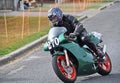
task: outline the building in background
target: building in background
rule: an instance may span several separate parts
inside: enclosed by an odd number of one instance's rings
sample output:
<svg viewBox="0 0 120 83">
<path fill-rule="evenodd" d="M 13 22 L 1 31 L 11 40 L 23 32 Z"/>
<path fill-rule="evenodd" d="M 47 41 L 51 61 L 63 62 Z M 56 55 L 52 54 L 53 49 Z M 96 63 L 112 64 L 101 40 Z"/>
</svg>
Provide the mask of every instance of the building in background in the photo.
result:
<svg viewBox="0 0 120 83">
<path fill-rule="evenodd" d="M 31 3 L 33 3 L 37 0 L 0 0 L 0 10 L 10 10 L 17 11 L 19 9 L 20 5 L 20 1 L 24 1 L 22 2 L 27 1 Z"/>
<path fill-rule="evenodd" d="M 19 0 L 0 0 L 0 10 L 17 10 L 17 5 Z"/>
</svg>

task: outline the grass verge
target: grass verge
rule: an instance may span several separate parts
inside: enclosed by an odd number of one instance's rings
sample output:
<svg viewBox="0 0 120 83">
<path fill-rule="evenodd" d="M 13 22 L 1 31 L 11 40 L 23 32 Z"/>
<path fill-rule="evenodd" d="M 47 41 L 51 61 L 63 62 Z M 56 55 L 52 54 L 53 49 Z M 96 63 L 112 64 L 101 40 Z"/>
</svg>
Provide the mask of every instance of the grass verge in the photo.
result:
<svg viewBox="0 0 120 83">
<path fill-rule="evenodd" d="M 36 40 L 48 33 L 49 29 L 47 29 L 45 30 L 40 33 L 36 33 L 26 37 L 22 39 L 18 40 L 17 41 L 12 43 L 6 47 L 2 49 L 0 49 L 0 55 L 2 56 L 12 52 L 27 44 Z"/>
</svg>

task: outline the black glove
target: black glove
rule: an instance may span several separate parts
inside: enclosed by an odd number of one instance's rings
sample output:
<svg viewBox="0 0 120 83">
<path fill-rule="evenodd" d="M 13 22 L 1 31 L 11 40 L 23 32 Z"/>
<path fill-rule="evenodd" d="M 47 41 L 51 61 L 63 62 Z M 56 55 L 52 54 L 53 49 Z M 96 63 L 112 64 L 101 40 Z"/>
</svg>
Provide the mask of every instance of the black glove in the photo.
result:
<svg viewBox="0 0 120 83">
<path fill-rule="evenodd" d="M 70 33 L 69 36 L 69 38 L 75 38 L 76 35 L 74 33 Z"/>
</svg>

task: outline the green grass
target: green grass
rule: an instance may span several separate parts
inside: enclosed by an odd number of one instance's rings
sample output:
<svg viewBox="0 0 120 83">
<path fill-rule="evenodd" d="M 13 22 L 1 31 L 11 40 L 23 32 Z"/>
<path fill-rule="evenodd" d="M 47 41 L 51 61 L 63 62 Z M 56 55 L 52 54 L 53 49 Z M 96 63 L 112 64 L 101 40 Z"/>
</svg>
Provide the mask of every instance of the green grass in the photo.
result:
<svg viewBox="0 0 120 83">
<path fill-rule="evenodd" d="M 101 7 L 100 5 L 92 5 L 94 6 L 90 6 L 86 9 L 97 9 Z"/>
<path fill-rule="evenodd" d="M 100 5 L 95 5 L 87 7 L 87 9 L 97 9 L 101 7 Z"/>
<path fill-rule="evenodd" d="M 13 51 L 14 51 L 27 44 L 34 41 L 48 33 L 49 29 L 47 29 L 45 30 L 40 33 L 36 33 L 26 37 L 22 39 L 18 40 L 17 41 L 12 43 L 6 47 L 2 49 L 0 49 L 0 55 L 2 56 L 12 52 Z"/>
</svg>

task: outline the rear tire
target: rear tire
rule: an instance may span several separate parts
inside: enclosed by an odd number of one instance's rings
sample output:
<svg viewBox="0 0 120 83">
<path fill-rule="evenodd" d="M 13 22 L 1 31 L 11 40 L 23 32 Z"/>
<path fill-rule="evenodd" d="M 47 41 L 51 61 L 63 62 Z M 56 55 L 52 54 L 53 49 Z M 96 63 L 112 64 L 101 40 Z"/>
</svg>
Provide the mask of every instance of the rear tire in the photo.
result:
<svg viewBox="0 0 120 83">
<path fill-rule="evenodd" d="M 112 66 L 111 61 L 107 53 L 105 53 L 105 56 L 106 60 L 102 62 L 101 61 L 98 65 L 98 72 L 99 74 L 104 76 L 109 74 L 111 72 Z"/>
<path fill-rule="evenodd" d="M 74 81 L 75 81 L 77 76 L 75 67 L 71 61 L 70 59 L 70 67 L 67 67 L 66 64 L 66 60 L 64 55 L 59 55 L 57 56 L 53 56 L 52 59 L 52 64 L 54 71 L 59 78 L 60 79 L 65 83 L 74 83 Z"/>
</svg>

